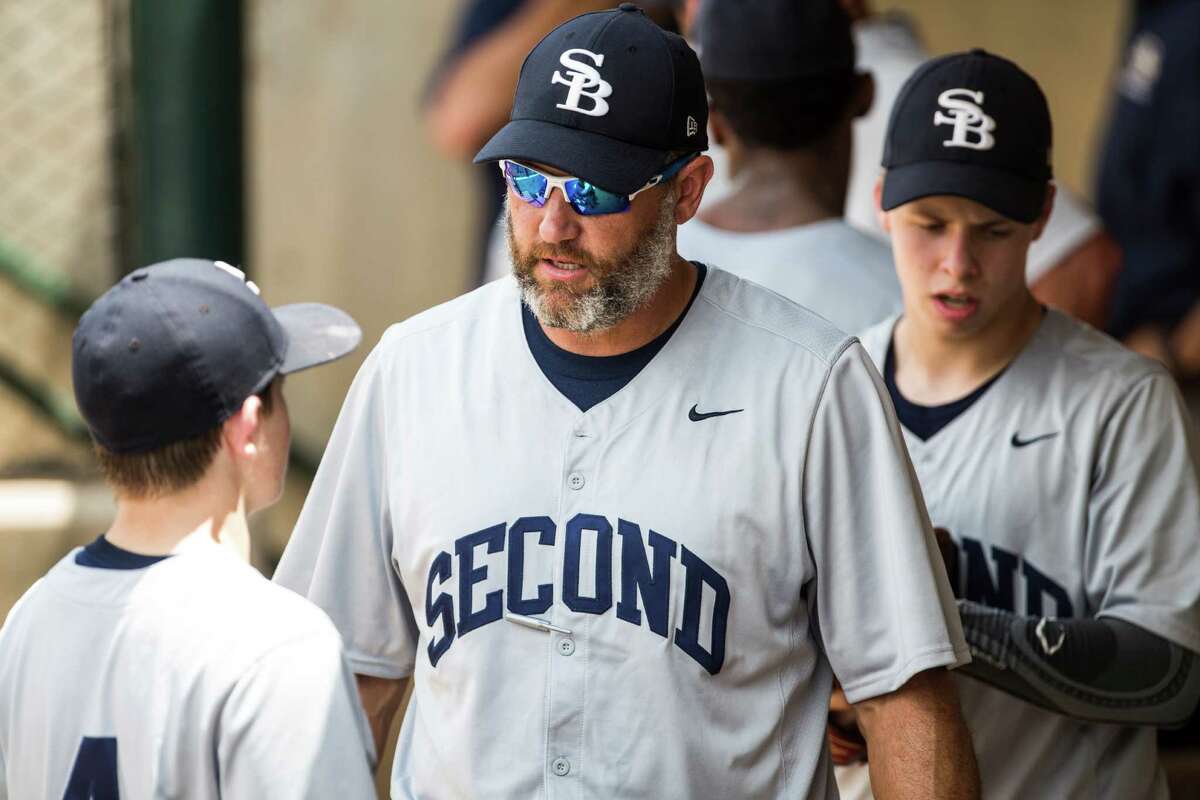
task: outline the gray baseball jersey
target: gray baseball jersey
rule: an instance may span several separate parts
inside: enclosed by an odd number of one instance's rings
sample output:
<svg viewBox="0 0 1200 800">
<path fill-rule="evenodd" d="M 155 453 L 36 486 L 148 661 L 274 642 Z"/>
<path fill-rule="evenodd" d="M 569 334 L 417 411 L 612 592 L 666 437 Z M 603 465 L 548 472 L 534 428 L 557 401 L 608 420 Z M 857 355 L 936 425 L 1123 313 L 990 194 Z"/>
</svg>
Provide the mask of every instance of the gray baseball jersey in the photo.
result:
<svg viewBox="0 0 1200 800">
<path fill-rule="evenodd" d="M 140 570 L 103 569 L 78 565 L 72 551 L 25 594 L 0 630 L 0 798 L 184 797 L 193 798 L 374 798 L 370 769 L 373 747 L 351 675 L 344 662 L 338 634 L 324 614 L 303 599 L 272 584 L 218 544 L 194 542 L 172 557 Z"/>
<path fill-rule="evenodd" d="M 393 327 L 365 362 L 348 396 L 276 579 L 325 607 L 344 636 L 351 665 L 359 673 L 415 680 L 391 776 L 394 798 L 836 797 L 824 731 L 832 674 L 855 700 L 890 692 L 918 671 L 969 659 L 918 489 L 882 384 L 860 345 L 813 314 L 754 284 L 712 268 L 673 337 L 628 385 L 584 414 L 556 390 L 539 369 L 523 336 L 517 283 L 508 277 Z"/>
<path fill-rule="evenodd" d="M 1032 341 L 972 407 L 925 442 L 904 431 L 934 525 L 947 529 L 958 546 L 956 593 L 968 599 L 1021 614 L 1066 618 L 1110 616 L 1129 622 L 1200 653 L 1200 478 L 1197 471 L 1198 441 L 1173 380 L 1156 364 L 1131 353 L 1106 336 L 1055 311 L 1048 312 Z M 1085 723 L 1045 711 L 963 675 L 957 682 L 978 757 L 985 797 L 1122 798 L 1166 797 L 1165 779 L 1157 758 L 1155 729 Z M 877 364 L 883 365 L 895 321 L 891 318 L 863 334 L 863 343 Z"/>
<path fill-rule="evenodd" d="M 678 228 L 677 247 L 683 256 L 718 265 L 742 277 L 760 284 L 814 311 L 844 331 L 856 332 L 900 311 L 903 303 L 889 245 L 852 227 L 842 219 L 833 219 L 776 231 L 741 233 L 721 230 L 694 218 Z"/>
</svg>

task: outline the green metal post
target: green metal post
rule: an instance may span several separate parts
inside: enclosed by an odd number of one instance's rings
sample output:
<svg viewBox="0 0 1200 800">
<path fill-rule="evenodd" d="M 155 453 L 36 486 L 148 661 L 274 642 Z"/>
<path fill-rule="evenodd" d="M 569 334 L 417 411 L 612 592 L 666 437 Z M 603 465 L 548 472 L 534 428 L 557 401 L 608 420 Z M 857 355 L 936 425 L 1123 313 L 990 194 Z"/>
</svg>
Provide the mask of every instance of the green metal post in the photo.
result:
<svg viewBox="0 0 1200 800">
<path fill-rule="evenodd" d="M 131 0 L 132 138 L 129 154 L 132 173 L 132 263 L 124 264 L 125 272 L 145 264 L 179 256 L 206 257 L 241 264 L 244 256 L 243 83 L 243 10 L 241 0 Z"/>
</svg>

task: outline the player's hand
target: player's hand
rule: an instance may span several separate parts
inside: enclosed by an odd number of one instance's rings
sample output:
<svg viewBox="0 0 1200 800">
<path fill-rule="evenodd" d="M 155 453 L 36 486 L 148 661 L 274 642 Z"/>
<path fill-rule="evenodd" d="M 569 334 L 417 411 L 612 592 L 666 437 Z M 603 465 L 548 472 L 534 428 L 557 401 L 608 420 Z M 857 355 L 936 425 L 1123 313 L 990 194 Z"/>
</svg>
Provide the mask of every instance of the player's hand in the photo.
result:
<svg viewBox="0 0 1200 800">
<path fill-rule="evenodd" d="M 827 728 L 831 755 L 835 765 L 842 766 L 867 761 L 867 746 L 864 738 L 858 728 L 854 709 L 847 701 L 839 685 L 835 686 L 831 697 L 829 717 Z"/>
<path fill-rule="evenodd" d="M 851 21 L 855 22 L 872 16 L 872 11 L 870 5 L 869 0 L 840 0 L 840 4 Z"/>
</svg>

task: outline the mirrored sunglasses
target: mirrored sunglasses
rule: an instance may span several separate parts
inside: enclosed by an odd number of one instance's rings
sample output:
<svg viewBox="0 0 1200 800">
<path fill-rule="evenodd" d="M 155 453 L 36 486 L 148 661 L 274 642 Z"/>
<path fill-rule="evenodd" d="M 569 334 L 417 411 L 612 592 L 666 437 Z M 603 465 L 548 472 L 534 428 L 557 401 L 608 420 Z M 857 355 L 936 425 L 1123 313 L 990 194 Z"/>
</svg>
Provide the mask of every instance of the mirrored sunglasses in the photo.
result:
<svg viewBox="0 0 1200 800">
<path fill-rule="evenodd" d="M 523 200 L 537 207 L 543 207 L 554 188 L 558 188 L 575 211 L 584 216 L 591 216 L 623 212 L 629 209 L 634 197 L 670 178 L 699 153 L 692 153 L 668 164 L 661 173 L 654 176 L 643 186 L 631 194 L 619 194 L 601 188 L 585 180 L 571 176 L 551 176 L 518 162 L 505 159 L 499 161 L 499 166 L 510 189 Z"/>
</svg>

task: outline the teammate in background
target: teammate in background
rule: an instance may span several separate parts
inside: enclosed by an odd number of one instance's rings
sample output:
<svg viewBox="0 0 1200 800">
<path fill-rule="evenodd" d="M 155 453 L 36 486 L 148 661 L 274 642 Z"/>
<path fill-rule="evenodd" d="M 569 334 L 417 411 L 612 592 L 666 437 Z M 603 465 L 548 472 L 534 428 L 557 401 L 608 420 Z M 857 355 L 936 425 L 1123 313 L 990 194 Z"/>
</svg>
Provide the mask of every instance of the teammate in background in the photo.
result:
<svg viewBox="0 0 1200 800">
<path fill-rule="evenodd" d="M 1116 89 L 1097 182 L 1097 203 L 1101 214 L 1126 252 L 1126 267 L 1118 278 L 1107 330 L 1130 347 L 1167 365 L 1180 381 L 1200 380 L 1200 144 L 1200 4 L 1192 0 L 1140 0 L 1135 6 L 1130 39 Z"/>
<path fill-rule="evenodd" d="M 1031 246 L 1026 265 L 1026 281 L 1037 299 L 1103 330 L 1108 318 L 1110 301 L 1121 266 L 1121 251 L 1114 239 L 1104 231 L 1095 213 L 1066 187 L 1057 187 L 1053 213 L 1041 237 Z M 876 101 L 873 108 L 854 123 L 854 150 L 846 210 L 847 221 L 866 232 L 886 239 L 886 234 L 879 226 L 873 196 L 889 115 L 901 86 L 929 56 L 908 18 L 895 12 L 883 15 L 873 14 L 869 0 L 841 0 L 853 19 L 860 68 L 869 71 L 875 79 Z"/>
<path fill-rule="evenodd" d="M 823 723 L 834 673 L 858 706 L 876 753 L 875 776 L 899 797 L 974 797 L 978 779 L 945 666 L 960 664 L 964 653 L 944 572 L 883 386 L 858 343 L 807 311 L 754 284 L 677 256 L 674 229 L 694 214 L 712 169 L 705 150 L 707 101 L 698 61 L 682 39 L 659 29 L 632 4 L 578 17 L 555 29 L 532 50 L 521 69 L 511 120 L 476 158 L 499 161 L 509 185 L 507 216 L 516 278 L 491 284 L 391 328 L 355 380 L 276 578 L 326 608 L 342 632 L 379 742 L 408 678 L 414 681 L 391 777 L 393 797 L 836 797 Z"/>
<path fill-rule="evenodd" d="M 889 248 L 876 238 L 852 228 L 843 218 L 851 153 L 851 126 L 871 105 L 874 85 L 869 75 L 857 72 L 849 19 L 836 0 L 761 0 L 750 5 L 708 0 L 701 7 L 695 30 L 710 101 L 710 132 L 727 153 L 729 169 L 736 178 L 734 191 L 679 229 L 679 251 L 686 256 L 713 263 L 767 287 L 817 312 L 843 330 L 855 332 L 899 311 L 900 294 Z"/>
<path fill-rule="evenodd" d="M 978 50 L 933 60 L 919 69 L 902 89 L 890 122 L 877 198 L 884 227 L 890 233 L 905 305 L 903 313 L 864 332 L 861 341 L 883 372 L 935 525 L 944 530 L 947 566 L 974 661 L 956 678 L 988 798 L 1160 798 L 1168 792 L 1157 758 L 1155 727 L 1183 724 L 1200 696 L 1200 482 L 1197 438 L 1172 378 L 1159 364 L 1130 352 L 1094 329 L 1039 305 L 1023 281 L 1029 244 L 1042 233 L 1052 206 L 1050 114 L 1037 82 L 1006 59 Z M 838 780 L 846 798 L 866 795 L 843 769 Z"/>
<path fill-rule="evenodd" d="M 117 496 L 117 516 L 111 528 L 88 546 L 71 551 L 21 598 L 0 630 L 0 798 L 96 798 L 182 796 L 202 798 L 373 798 L 372 746 L 337 632 L 324 614 L 303 599 L 270 583 L 248 564 L 248 515 L 274 502 L 281 492 L 289 443 L 289 417 L 282 391 L 283 375 L 343 356 L 357 345 L 361 331 L 345 313 L 327 306 L 303 303 L 270 310 L 240 271 L 219 262 L 179 259 L 136 270 L 101 297 L 82 317 L 74 336 L 72 369 L 77 403 L 91 431 L 101 469 Z"/>
</svg>

